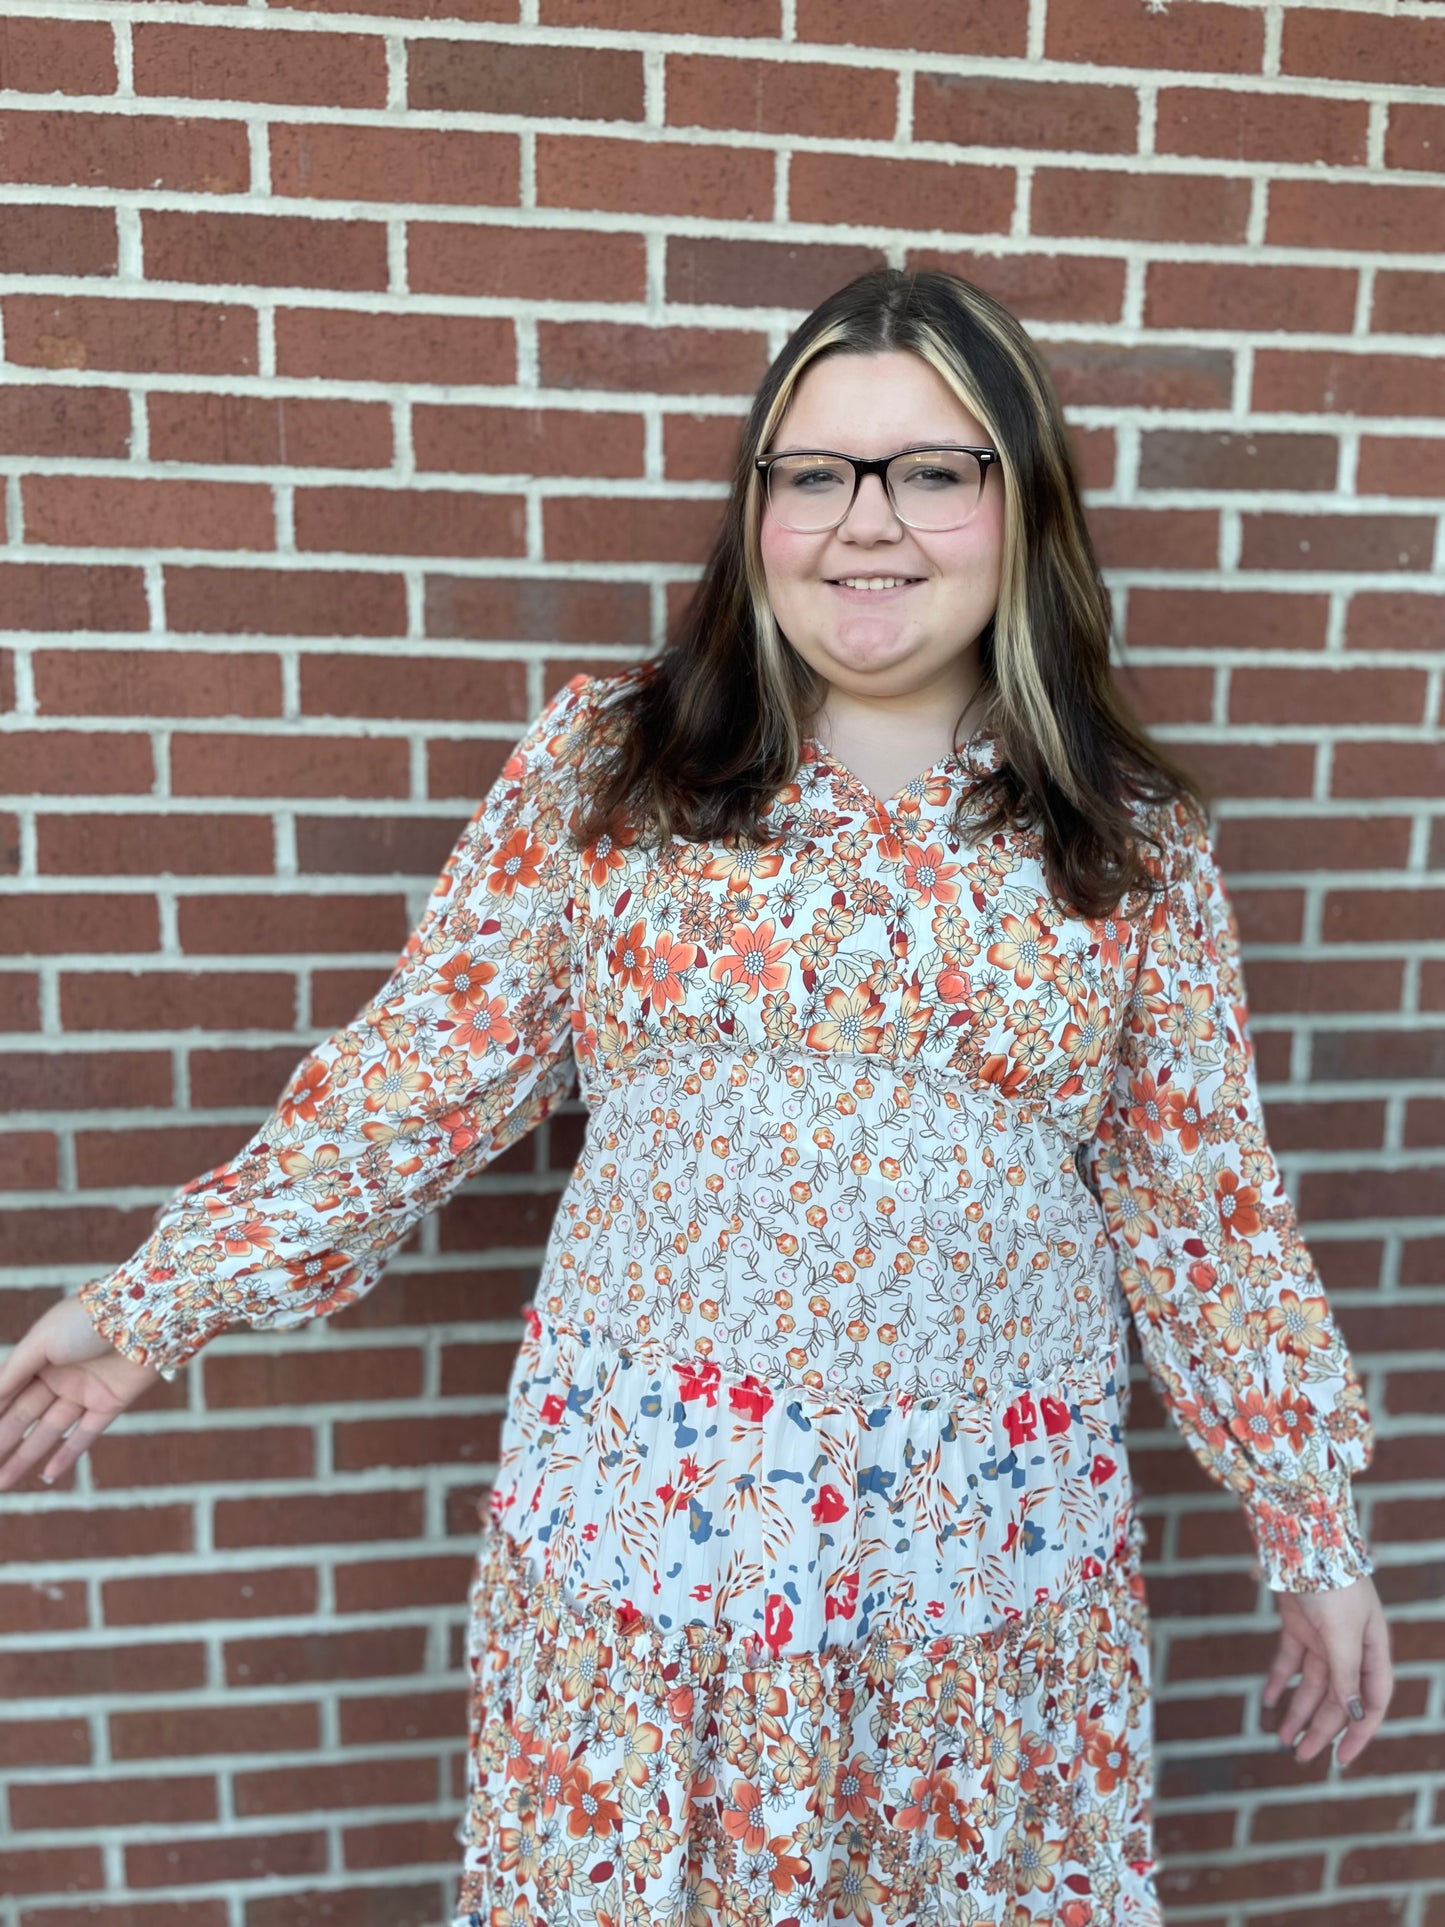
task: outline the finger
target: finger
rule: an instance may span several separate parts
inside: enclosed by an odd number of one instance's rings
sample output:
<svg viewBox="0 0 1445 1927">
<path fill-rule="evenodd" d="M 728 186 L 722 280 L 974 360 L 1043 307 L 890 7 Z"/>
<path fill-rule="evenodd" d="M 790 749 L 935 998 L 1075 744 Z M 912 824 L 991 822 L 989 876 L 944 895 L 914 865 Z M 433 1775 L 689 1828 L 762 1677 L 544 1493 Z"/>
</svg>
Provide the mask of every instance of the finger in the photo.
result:
<svg viewBox="0 0 1445 1927">
<path fill-rule="evenodd" d="M 1300 1683 L 1291 1696 L 1286 1712 L 1278 1730 L 1279 1741 L 1286 1746 L 1294 1746 L 1328 1692 L 1328 1667 L 1322 1656 L 1310 1650 L 1303 1660 Z"/>
<path fill-rule="evenodd" d="M 1365 1706 L 1365 1718 L 1352 1723 L 1336 1750 L 1336 1758 L 1341 1767 L 1350 1764 L 1373 1738 L 1385 1718 L 1394 1690 L 1393 1670 L 1389 1646 L 1388 1626 L 1377 1607 L 1366 1624 L 1363 1646 L 1361 1672 L 1361 1693 Z"/>
<path fill-rule="evenodd" d="M 1361 1694 L 1361 1673 L 1364 1624 L 1337 1626 L 1331 1621 L 1324 1631 L 1324 1636 L 1331 1697 L 1345 1710 L 1352 1721 L 1363 1721 L 1366 1709 Z"/>
<path fill-rule="evenodd" d="M 40 1476 L 48 1483 L 53 1483 L 73 1467 L 111 1422 L 107 1417 L 96 1421 L 92 1413 L 89 1422 L 76 1424 L 67 1437 L 61 1449 L 51 1461 L 44 1466 Z"/>
<path fill-rule="evenodd" d="M 1263 1703 L 1268 1707 L 1273 1707 L 1284 1690 L 1299 1670 L 1305 1653 L 1303 1644 L 1294 1633 L 1285 1628 L 1281 1634 L 1279 1645 L 1264 1686 Z"/>
<path fill-rule="evenodd" d="M 52 1399 L 51 1403 L 0 1469 L 0 1480 L 7 1487 L 26 1475 L 45 1457 L 53 1453 L 69 1429 L 83 1415 L 83 1407 L 70 1400 Z"/>
<path fill-rule="evenodd" d="M 43 1381 L 37 1379 L 31 1381 L 18 1396 L 8 1412 L 0 1420 L 0 1462 L 18 1446 L 29 1430 L 53 1401 L 55 1394 Z"/>
<path fill-rule="evenodd" d="M 1351 1725 L 1351 1716 L 1332 1693 L 1326 1692 L 1294 1750 L 1296 1760 L 1304 1762 L 1314 1759 L 1342 1732 Z"/>
<path fill-rule="evenodd" d="M 5 1356 L 0 1365 L 0 1414 L 4 1414 L 11 1401 L 31 1384 L 37 1371 L 47 1361 L 44 1345 L 34 1341 L 33 1333 L 27 1333 Z"/>
</svg>

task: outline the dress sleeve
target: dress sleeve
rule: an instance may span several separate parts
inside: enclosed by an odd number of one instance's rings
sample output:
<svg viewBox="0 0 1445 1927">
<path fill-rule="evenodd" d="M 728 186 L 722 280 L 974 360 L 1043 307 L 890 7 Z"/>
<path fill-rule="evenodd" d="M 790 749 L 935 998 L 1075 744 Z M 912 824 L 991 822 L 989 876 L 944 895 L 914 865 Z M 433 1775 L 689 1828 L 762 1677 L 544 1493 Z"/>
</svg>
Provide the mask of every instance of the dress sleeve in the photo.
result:
<svg viewBox="0 0 1445 1927">
<path fill-rule="evenodd" d="M 186 1183 L 159 1209 L 147 1243 L 116 1270 L 79 1288 L 95 1327 L 122 1353 L 171 1377 L 225 1326 L 286 1329 L 352 1304 L 372 1288 L 412 1228 L 461 1184 L 547 1116 L 574 1088 L 571 970 L 576 875 L 567 830 L 577 794 L 573 777 L 591 678 L 579 674 L 550 700 L 516 747 L 457 842 L 390 976 L 351 1022 L 311 1050 L 293 1072 L 270 1115 L 232 1160 Z"/>
<path fill-rule="evenodd" d="M 1142 913 L 1145 933 L 1112 1081 L 1082 1163 L 1100 1203 L 1147 1367 L 1170 1413 L 1205 1470 L 1241 1498 L 1268 1583 L 1277 1592 L 1338 1588 L 1373 1570 L 1355 1515 L 1349 1475 L 1369 1465 L 1374 1441 L 1361 1389 L 1266 1139 L 1235 918 L 1203 818 L 1190 802 L 1163 806 L 1164 855 L 1145 858 L 1166 887 Z"/>
</svg>

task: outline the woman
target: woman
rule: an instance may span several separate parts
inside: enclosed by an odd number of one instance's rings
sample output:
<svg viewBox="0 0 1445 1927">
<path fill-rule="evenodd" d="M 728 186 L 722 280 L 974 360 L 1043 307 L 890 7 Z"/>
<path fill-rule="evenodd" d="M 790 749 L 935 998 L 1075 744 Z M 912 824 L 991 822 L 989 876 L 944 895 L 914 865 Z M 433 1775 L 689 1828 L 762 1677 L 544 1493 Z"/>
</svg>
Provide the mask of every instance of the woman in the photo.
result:
<svg viewBox="0 0 1445 1927">
<path fill-rule="evenodd" d="M 1151 1832 L 1147 1623 L 1126 1447 L 1127 1322 L 1194 1453 L 1244 1504 L 1283 1623 L 1267 1703 L 1299 1675 L 1279 1731 L 1300 1757 L 1357 1758 L 1390 1699 L 1388 1642 L 1349 1492 L 1371 1442 L 1360 1391 L 1264 1137 L 1234 924 L 1196 787 L 1129 716 L 1110 680 L 1107 613 L 1052 385 L 1025 331 L 983 291 L 944 274 L 878 271 L 827 300 L 789 340 L 755 399 L 717 546 L 693 605 L 657 663 L 568 683 L 545 707 L 461 838 L 392 976 L 352 1024 L 313 1050 L 245 1150 L 175 1195 L 141 1253 L 45 1314 L 0 1371 L 6 1484 L 42 1460 L 63 1471 L 121 1408 L 232 1322 L 284 1329 L 355 1301 L 422 1215 L 552 1110 L 580 1076 L 589 1134 L 557 1213 L 520 1349 L 472 1590 L 471 1771 L 459 1920 L 480 1923 L 794 1921 L 1157 1923 Z"/>
</svg>

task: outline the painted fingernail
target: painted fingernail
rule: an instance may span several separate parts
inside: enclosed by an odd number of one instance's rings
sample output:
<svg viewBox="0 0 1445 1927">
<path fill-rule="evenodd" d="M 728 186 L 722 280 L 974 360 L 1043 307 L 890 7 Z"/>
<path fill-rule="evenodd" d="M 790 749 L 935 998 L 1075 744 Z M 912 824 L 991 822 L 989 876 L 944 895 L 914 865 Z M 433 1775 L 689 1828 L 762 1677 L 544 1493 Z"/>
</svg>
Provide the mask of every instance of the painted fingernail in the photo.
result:
<svg viewBox="0 0 1445 1927">
<path fill-rule="evenodd" d="M 1361 1721 L 1365 1716 L 1365 1709 L 1360 1697 L 1352 1697 L 1347 1703 L 1347 1709 L 1352 1720 Z"/>
</svg>

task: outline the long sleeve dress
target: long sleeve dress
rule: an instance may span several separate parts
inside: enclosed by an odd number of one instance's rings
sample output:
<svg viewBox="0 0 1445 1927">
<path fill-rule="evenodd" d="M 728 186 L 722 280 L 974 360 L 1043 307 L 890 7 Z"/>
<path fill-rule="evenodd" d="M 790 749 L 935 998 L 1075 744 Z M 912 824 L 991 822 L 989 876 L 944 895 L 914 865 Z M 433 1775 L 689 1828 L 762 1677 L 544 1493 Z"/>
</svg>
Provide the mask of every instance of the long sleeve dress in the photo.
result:
<svg viewBox="0 0 1445 1927">
<path fill-rule="evenodd" d="M 390 978 L 360 1013 L 299 1063 L 271 1115 L 234 1159 L 177 1191 L 137 1255 L 81 1292 L 101 1332 L 169 1376 L 228 1324 L 290 1328 L 356 1301 L 419 1219 L 579 1087 L 590 1117 L 529 1302 L 470 1590 L 470 1767 L 457 1921 L 480 1927 L 745 1927 L 823 1921 L 1102 1926 L 1159 1922 L 1150 1818 L 1149 1655 L 1138 1524 L 1125 1435 L 1130 1321 L 1166 1405 L 1205 1468 L 1243 1502 L 1271 1588 L 1336 1588 L 1371 1569 L 1352 1509 L 1349 1475 L 1369 1462 L 1369 1415 L 1264 1133 L 1233 915 L 1202 819 L 1184 803 L 1145 805 L 1165 834 L 1158 896 L 1139 891 L 1112 917 L 1068 915 L 1046 887 L 1038 838 L 1024 828 L 961 842 L 947 824 L 957 791 L 1001 752 L 990 728 L 883 800 L 812 739 L 771 809 L 772 843 L 569 844 L 593 727 L 604 734 L 628 671 L 571 680 L 540 713 L 462 834 Z"/>
</svg>

